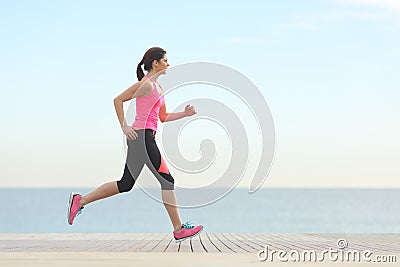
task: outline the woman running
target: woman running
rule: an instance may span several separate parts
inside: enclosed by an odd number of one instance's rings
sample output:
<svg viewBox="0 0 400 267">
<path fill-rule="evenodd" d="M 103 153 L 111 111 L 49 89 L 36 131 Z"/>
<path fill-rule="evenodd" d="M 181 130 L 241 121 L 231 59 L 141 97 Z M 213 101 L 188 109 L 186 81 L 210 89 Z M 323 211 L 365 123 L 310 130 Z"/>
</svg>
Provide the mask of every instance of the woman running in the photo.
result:
<svg viewBox="0 0 400 267">
<path fill-rule="evenodd" d="M 72 225 L 76 216 L 80 214 L 83 208 L 89 203 L 121 193 L 130 191 L 144 166 L 145 163 L 160 183 L 162 191 L 162 199 L 171 221 L 174 228 L 173 235 L 177 242 L 193 237 L 200 233 L 204 229 L 202 225 L 195 226 L 188 223 L 182 224 L 178 210 L 174 188 L 174 180 L 169 171 L 166 164 L 161 155 L 155 140 L 155 136 L 157 129 L 158 118 L 163 122 L 172 121 L 196 114 L 194 107 L 190 105 L 186 105 L 184 112 L 171 113 L 167 113 L 162 87 L 156 80 L 160 75 L 165 74 L 169 65 L 167 59 L 166 51 L 158 47 L 153 47 L 146 52 L 137 67 L 137 76 L 139 81 L 127 89 L 114 99 L 114 105 L 123 133 L 127 136 L 128 149 L 126 162 L 124 172 L 120 180 L 106 183 L 86 195 L 83 195 L 71 193 L 68 211 L 68 223 Z M 131 100 L 136 97 L 136 116 L 133 125 L 127 125 L 124 115 L 123 102 Z M 147 72 L 145 76 L 143 72 L 142 65 Z"/>
</svg>

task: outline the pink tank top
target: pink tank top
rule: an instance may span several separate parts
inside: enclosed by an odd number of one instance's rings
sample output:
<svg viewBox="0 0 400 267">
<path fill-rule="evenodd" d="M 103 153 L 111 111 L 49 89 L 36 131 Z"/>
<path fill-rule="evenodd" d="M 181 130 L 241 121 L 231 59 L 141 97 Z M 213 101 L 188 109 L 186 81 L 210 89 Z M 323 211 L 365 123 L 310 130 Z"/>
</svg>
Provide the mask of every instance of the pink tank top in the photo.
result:
<svg viewBox="0 0 400 267">
<path fill-rule="evenodd" d="M 164 105 L 164 95 L 160 96 L 157 89 L 156 84 L 150 76 L 146 75 L 147 78 L 150 79 L 153 84 L 153 89 L 151 94 L 147 96 L 139 97 L 136 98 L 136 115 L 135 120 L 132 126 L 139 129 L 151 129 L 157 131 L 158 118 L 160 107 Z"/>
</svg>

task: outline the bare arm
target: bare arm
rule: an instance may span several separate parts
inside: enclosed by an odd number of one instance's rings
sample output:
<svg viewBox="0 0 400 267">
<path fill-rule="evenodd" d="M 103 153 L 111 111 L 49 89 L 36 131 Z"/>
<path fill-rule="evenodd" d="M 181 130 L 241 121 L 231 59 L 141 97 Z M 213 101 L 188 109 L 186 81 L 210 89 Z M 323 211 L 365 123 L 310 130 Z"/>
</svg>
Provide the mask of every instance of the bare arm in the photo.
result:
<svg viewBox="0 0 400 267">
<path fill-rule="evenodd" d="M 151 85 L 148 83 L 143 78 L 143 80 L 136 83 L 131 86 L 119 95 L 118 96 L 114 98 L 114 105 L 117 115 L 118 119 L 120 123 L 121 127 L 127 126 L 127 124 L 125 120 L 123 106 L 123 102 L 125 102 L 137 97 L 145 96 L 151 92 Z"/>
<path fill-rule="evenodd" d="M 166 105 L 164 104 L 160 109 L 159 113 L 159 117 L 161 122 L 173 121 L 176 120 L 186 117 L 191 116 L 197 113 L 194 108 L 194 107 L 190 105 L 186 105 L 185 110 L 186 111 L 181 112 L 171 113 L 167 113 L 166 110 Z"/>
<path fill-rule="evenodd" d="M 127 89 L 115 98 L 114 99 L 114 105 L 117 115 L 119 121 L 123 132 L 129 140 L 135 140 L 138 136 L 134 130 L 132 126 L 128 126 L 125 119 L 123 107 L 123 102 L 128 101 L 136 97 L 140 97 L 146 95 L 148 95 L 151 91 L 151 85 L 143 79 L 143 80 L 136 83 Z"/>
</svg>

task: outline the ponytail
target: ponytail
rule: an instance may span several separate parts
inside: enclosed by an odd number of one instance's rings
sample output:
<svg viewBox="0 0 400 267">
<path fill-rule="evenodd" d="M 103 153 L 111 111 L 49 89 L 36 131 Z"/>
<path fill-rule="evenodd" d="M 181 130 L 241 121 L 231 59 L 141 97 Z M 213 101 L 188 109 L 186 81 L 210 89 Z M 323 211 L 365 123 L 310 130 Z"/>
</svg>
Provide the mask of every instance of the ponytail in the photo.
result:
<svg viewBox="0 0 400 267">
<path fill-rule="evenodd" d="M 139 81 L 145 76 L 143 70 L 141 66 L 143 63 L 143 61 L 139 62 L 139 63 L 137 67 L 137 72 L 136 70 L 137 77 Z"/>
</svg>

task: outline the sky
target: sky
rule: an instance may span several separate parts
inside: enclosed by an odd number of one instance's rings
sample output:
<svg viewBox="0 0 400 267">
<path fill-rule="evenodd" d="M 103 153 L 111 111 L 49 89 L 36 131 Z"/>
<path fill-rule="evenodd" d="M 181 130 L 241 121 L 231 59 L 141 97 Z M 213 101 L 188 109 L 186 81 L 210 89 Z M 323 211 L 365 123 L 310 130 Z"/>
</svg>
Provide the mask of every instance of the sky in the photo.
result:
<svg viewBox="0 0 400 267">
<path fill-rule="evenodd" d="M 400 0 L 323 0 L 243 1 L 235 3 L 231 1 L 74 1 L 21 1 L 0 1 L 0 32 L 1 80 L 0 107 L 2 127 L 0 134 L 1 162 L 0 187 L 94 187 L 110 180 L 118 180 L 121 176 L 124 164 L 123 136 L 113 106 L 113 98 L 137 81 L 135 70 L 145 51 L 152 46 L 161 46 L 166 50 L 171 67 L 189 62 L 211 62 L 226 65 L 247 76 L 258 88 L 264 97 L 273 115 L 276 139 L 275 157 L 268 177 L 262 187 L 290 187 L 294 188 L 317 187 L 334 187 L 391 188 L 400 187 L 398 160 L 400 156 L 400 108 L 398 104 L 400 97 Z M 224 132 L 208 122 L 192 126 L 194 134 L 187 134 L 180 146 L 182 154 L 192 159 L 200 157 L 198 145 L 207 135 L 201 127 L 214 128 L 216 148 L 221 144 L 214 170 L 203 175 L 206 181 L 212 180 L 227 165 L 226 143 L 222 144 Z M 198 87 L 198 94 L 181 92 L 182 101 L 203 97 L 210 88 Z M 251 150 L 250 167 L 268 163 L 256 162 L 260 151 Z M 191 184 L 189 177 L 179 178 L 179 172 L 170 167 L 177 183 Z M 250 168 L 239 186 L 248 188 L 253 169 Z M 166 96 L 167 109 L 180 105 Z M 250 131 L 249 138 L 256 141 L 259 134 Z M 202 176 L 197 174 L 192 182 L 197 185 Z M 252 148 L 263 148 L 254 141 Z"/>
</svg>

